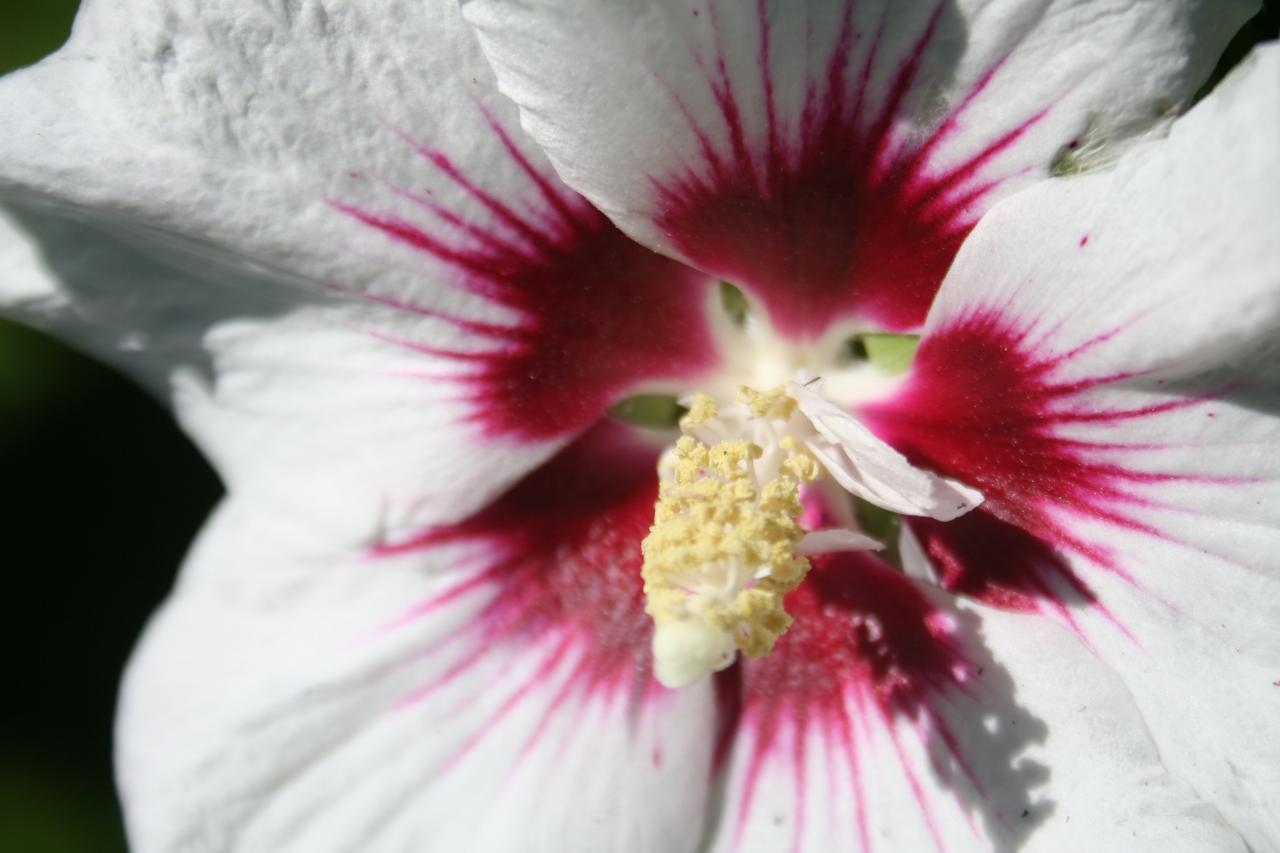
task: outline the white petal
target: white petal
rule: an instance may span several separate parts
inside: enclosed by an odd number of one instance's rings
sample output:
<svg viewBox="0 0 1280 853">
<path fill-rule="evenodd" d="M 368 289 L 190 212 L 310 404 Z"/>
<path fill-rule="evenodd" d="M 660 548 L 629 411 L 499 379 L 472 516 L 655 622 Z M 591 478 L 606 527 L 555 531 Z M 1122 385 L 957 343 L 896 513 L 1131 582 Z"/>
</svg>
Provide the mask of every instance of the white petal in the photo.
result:
<svg viewBox="0 0 1280 853">
<path fill-rule="evenodd" d="M 484 342 L 483 329 L 510 329 L 509 338 L 552 328 L 564 300 L 640 302 L 610 264 L 611 257 L 653 267 L 594 210 L 553 176 L 549 164 L 516 124 L 516 109 L 494 89 L 492 74 L 452 2 L 407 3 L 390 0 L 332 8 L 312 3 L 295 8 L 221 0 L 197 4 L 167 0 L 135 0 L 129 4 L 87 2 L 68 45 L 50 59 L 0 81 L 0 197 L 70 212 L 90 224 L 126 231 L 187 269 L 200 269 L 213 257 L 240 271 L 308 289 L 386 304 L 408 313 L 446 317 Z M 650 276 L 685 294 L 685 302 L 666 306 L 696 326 L 706 279 L 668 265 Z M 527 292 L 534 273 L 556 280 L 532 300 L 514 298 L 512 288 Z M 582 327 L 581 318 L 568 317 L 565 327 Z M 122 297 L 121 281 L 106 286 Z"/>
<path fill-rule="evenodd" d="M 215 464 L 227 489 L 258 502 L 331 544 L 368 547 L 400 539 L 423 524 L 454 520 L 474 510 L 556 450 L 618 394 L 645 350 L 614 336 L 598 342 L 583 336 L 598 357 L 588 365 L 510 386 L 510 375 L 527 376 L 520 358 L 480 357 L 491 349 L 444 319 L 397 311 L 391 307 L 282 289 L 239 270 L 204 264 L 188 271 L 145 254 L 128 235 L 117 235 L 58 216 L 23 209 L 0 213 L 0 298 L 18 319 L 58 331 L 74 323 L 78 342 L 97 355 L 141 377 L 159 398 L 173 402 L 180 420 Z M 572 342 L 550 336 L 540 344 L 554 354 L 573 350 Z M 521 433 L 512 427 L 535 428 L 542 411 L 542 434 Z M 689 328 L 672 328 L 689 340 Z"/>
<path fill-rule="evenodd" d="M 1280 326 L 1280 244 L 1268 224 L 1280 220 L 1280 199 L 1264 177 L 1280 166 L 1280 116 L 1272 109 L 1280 89 L 1280 49 L 1264 44 L 1194 110 L 1175 124 L 1168 139 L 1134 150 L 1113 172 L 1050 182 L 1008 201 L 983 221 L 958 259 L 929 319 L 931 328 L 994 305 L 1031 334 L 1052 332 L 1052 344 L 1079 347 L 1062 366 L 1064 374 L 1085 376 L 1144 371 L 1199 372 L 1243 358 Z"/>
<path fill-rule="evenodd" d="M 172 392 L 179 420 L 213 462 L 230 493 L 245 498 L 332 546 L 373 548 L 404 540 L 423 525 L 456 520 L 477 509 L 555 451 L 561 442 L 520 442 L 487 432 L 470 395 L 483 388 L 458 363 L 412 347 L 416 343 L 438 347 L 468 346 L 446 322 L 400 316 L 379 307 L 344 304 L 299 309 L 270 320 L 226 322 L 205 337 L 211 363 L 208 373 L 186 369 L 173 376 Z"/>
<path fill-rule="evenodd" d="M 583 668 L 610 652 L 582 645 L 571 623 L 544 622 L 542 631 L 521 636 L 521 625 L 484 620 L 503 594 L 520 596 L 515 588 L 478 586 L 461 594 L 471 553 L 454 545 L 377 561 L 327 551 L 271 522 L 260 507 L 232 503 L 220 510 L 190 559 L 174 597 L 150 627 L 126 677 L 119 723 L 118 773 L 132 848 L 142 853 L 194 849 L 253 851 L 693 850 L 706 808 L 713 716 L 708 686 L 667 693 L 640 673 Z M 616 683 L 591 682 L 597 674 L 621 679 Z"/>
<path fill-rule="evenodd" d="M 400 132 L 426 145 L 447 132 L 460 157 L 459 168 L 477 167 L 499 187 L 528 187 L 480 110 L 498 102 L 470 39 L 442 1 L 432 9 L 389 2 L 329 11 L 315 4 L 293 11 L 233 2 L 190 4 L 165 0 L 138 0 L 128 3 L 86 2 L 67 46 L 37 66 L 7 76 L 0 86 L 0 110 L 7 131 L 0 139 L 0 185 L 5 193 L 90 210 L 104 219 L 144 227 L 153 239 L 251 258 L 278 272 L 329 284 L 407 296 L 423 292 L 423 261 L 400 270 L 375 235 L 332 207 L 333 200 L 357 204 L 396 198 L 391 188 L 446 193 L 445 205 L 474 220 L 481 204 L 439 177 Z"/>
<path fill-rule="evenodd" d="M 64 301 L 57 279 L 45 265 L 34 236 L 20 224 L 12 212 L 0 208 L 0 268 L 5 271 L 0 280 L 0 303 L 35 314 L 54 309 Z"/>
<path fill-rule="evenodd" d="M 841 528 L 833 528 L 824 530 L 812 531 L 805 534 L 795 548 L 795 553 L 802 556 L 840 551 L 880 550 L 885 545 L 872 537 Z"/>
<path fill-rule="evenodd" d="M 130 5 L 87 3 L 69 45 L 46 62 L 0 81 L 0 196 L 17 198 L 36 243 L 21 237 L 24 273 L 1 272 L 0 297 L 28 301 L 33 251 L 42 285 L 59 294 L 22 312 L 30 320 L 61 328 L 103 356 L 143 371 L 163 397 L 176 392 L 181 416 L 218 464 L 224 481 L 327 535 L 367 544 L 427 521 L 459 518 L 599 419 L 608 405 L 640 386 L 682 384 L 701 374 L 717 357 L 704 315 L 715 282 L 637 246 L 559 181 L 515 122 L 516 109 L 497 94 L 487 65 L 452 2 L 378 3 L 336 9 L 139 0 Z"/>
<path fill-rule="evenodd" d="M 278 272 L 328 284 L 411 297 L 433 284 L 429 260 L 392 258 L 379 236 L 333 208 L 334 201 L 404 213 L 415 209 L 394 190 L 429 194 L 464 218 L 484 226 L 482 203 L 440 175 L 414 146 L 444 142 L 462 174 L 483 174 L 487 190 L 537 198 L 537 189 L 504 148 L 483 110 L 500 122 L 506 108 L 492 91 L 491 77 L 449 3 L 373 3 L 329 11 L 317 3 L 291 10 L 227 1 L 192 4 L 167 0 L 134 0 L 128 3 L 87 2 L 67 45 L 52 58 L 6 77 L 0 87 L 0 110 L 7 131 L 0 139 L 0 184 L 4 192 L 94 211 L 100 217 L 146 227 L 149 237 L 253 259 Z"/>
<path fill-rule="evenodd" d="M 926 515 L 942 520 L 956 518 L 981 503 L 982 495 L 976 490 L 912 466 L 903 455 L 875 436 L 855 418 L 826 399 L 816 387 L 790 383 L 787 392 L 797 400 L 799 408 L 828 443 L 810 442 L 810 448 L 841 486 L 852 493 L 887 509 L 912 515 Z"/>
<path fill-rule="evenodd" d="M 1058 611 L 1125 680 L 1168 769 L 1210 802 L 1255 850 L 1280 846 L 1280 827 L 1271 804 L 1280 785 L 1280 570 L 1280 418 L 1280 382 L 1275 343 L 1280 326 L 1280 245 L 1274 237 L 1280 202 L 1265 177 L 1280 167 L 1280 48 L 1263 48 L 1174 128 L 1168 140 L 1134 151 L 1110 174 L 1077 178 L 1030 190 L 993 210 L 962 253 L 939 296 L 907 390 L 887 419 L 865 412 L 875 429 L 926 463 L 984 489 L 987 511 L 1034 546 L 1025 567 L 1024 588 L 1055 604 L 1044 565 L 1079 594 Z M 954 589 L 975 589 L 988 569 L 979 542 L 951 552 Z"/>
<path fill-rule="evenodd" d="M 181 366 L 207 372 L 211 361 L 202 344 L 205 333 L 227 319 L 269 318 L 317 300 L 301 292 L 270 286 L 247 270 L 201 264 L 184 268 L 143 252 L 130 237 L 36 210 L 15 206 L 0 210 L 0 309 L 22 321 L 58 332 L 74 324 L 77 342 L 97 355 L 136 374 L 159 397 L 167 399 L 172 372 Z"/>
<path fill-rule="evenodd" d="M 966 232 L 996 199 L 1048 176 L 1056 158 L 1097 163 L 1168 120 L 1213 66 L 1225 42 L 1257 4 L 1111 0 L 868 3 L 827 1 L 746 3 L 694 0 L 592 3 L 472 0 L 464 5 L 507 94 L 521 105 L 524 123 L 568 181 L 639 239 L 744 287 L 764 301 L 776 326 L 787 334 L 809 338 L 849 315 L 890 328 L 916 327 Z"/>
<path fill-rule="evenodd" d="M 1239 835 L 1194 789 L 1169 770 L 1127 688 L 1068 631 L 1043 619 L 980 608 L 964 609 L 898 575 L 892 586 L 873 584 L 857 592 L 829 578 L 812 602 L 794 601 L 796 621 L 772 657 L 745 664 L 742 714 L 727 772 L 725 811 L 711 846 L 712 851 L 945 850 L 951 851 L 1024 850 L 1244 851 Z M 827 659 L 828 635 L 847 638 L 839 656 Z M 847 579 L 875 569 L 850 565 L 829 568 Z"/>
</svg>

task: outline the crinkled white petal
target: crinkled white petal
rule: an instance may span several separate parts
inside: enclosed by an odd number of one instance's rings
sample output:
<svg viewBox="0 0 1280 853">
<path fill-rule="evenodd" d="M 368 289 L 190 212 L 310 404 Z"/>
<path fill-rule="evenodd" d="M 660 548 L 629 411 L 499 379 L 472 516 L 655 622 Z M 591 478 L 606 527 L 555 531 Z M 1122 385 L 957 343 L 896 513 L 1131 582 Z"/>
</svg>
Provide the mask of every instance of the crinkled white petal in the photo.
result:
<svg viewBox="0 0 1280 853">
<path fill-rule="evenodd" d="M 516 121 L 516 108 L 496 92 L 492 74 L 452 1 L 276 5 L 272 4 L 133 0 L 124 3 L 86 2 L 68 45 L 45 62 L 0 79 L 0 195 L 18 211 L 20 234 L 6 221 L 0 238 L 22 256 L 0 271 L 0 300 L 23 319 L 54 329 L 145 378 L 162 398 L 171 399 L 230 487 L 346 543 L 374 543 L 416 526 L 465 514 L 545 458 L 572 435 L 540 440 L 494 439 L 477 413 L 478 381 L 459 381 L 477 351 L 513 350 L 512 341 L 474 331 L 476 322 L 500 330 L 530 318 L 470 290 L 465 263 L 450 263 L 449 251 L 481 253 L 494 243 L 528 248 L 526 226 L 545 227 L 550 194 L 573 199 Z M 350 210 L 405 224 L 445 246 L 434 254 L 361 221 Z"/>
<path fill-rule="evenodd" d="M 0 199 L 67 212 L 87 223 L 130 235 L 132 243 L 199 277 L 213 260 L 217 271 L 251 272 L 254 288 L 288 285 L 326 295 L 333 289 L 376 296 L 473 320 L 510 323 L 511 310 L 455 287 L 463 273 L 448 261 L 359 221 L 341 206 L 414 225 L 456 248 L 471 239 L 468 234 L 489 232 L 507 238 L 518 231 L 491 202 L 522 214 L 544 210 L 547 200 L 518 157 L 559 187 L 544 157 L 518 127 L 515 108 L 496 92 L 492 75 L 451 0 L 284 4 L 170 0 L 91 1 L 84 3 L 68 44 L 48 60 L 0 79 Z M 129 280 L 78 270 L 72 297 L 98 302 L 110 298 L 145 305 L 154 292 L 131 289 Z M 74 310 L 50 316 L 70 334 L 93 335 Z M 445 159 L 473 188 L 463 186 L 419 146 Z M 113 317 L 97 315 L 88 320 L 100 332 Z"/>
</svg>

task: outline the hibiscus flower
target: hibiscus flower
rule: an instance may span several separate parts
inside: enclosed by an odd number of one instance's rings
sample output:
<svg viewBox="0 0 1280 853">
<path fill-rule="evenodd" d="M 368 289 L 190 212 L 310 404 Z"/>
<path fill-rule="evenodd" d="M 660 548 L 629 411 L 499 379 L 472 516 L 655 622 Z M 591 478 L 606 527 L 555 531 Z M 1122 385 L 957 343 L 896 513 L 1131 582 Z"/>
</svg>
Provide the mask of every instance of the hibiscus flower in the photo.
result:
<svg viewBox="0 0 1280 853">
<path fill-rule="evenodd" d="M 118 781 L 136 850 L 661 850 L 1276 849 L 1280 775 L 1277 339 L 1280 322 L 1280 197 L 1267 185 L 1280 153 L 1280 51 L 1262 49 L 1198 106 L 1179 117 L 1250 3 L 1155 2 L 511 2 L 499 0 L 352 3 L 88 2 L 64 50 L 0 84 L 2 300 L 20 317 L 57 327 L 154 384 L 218 468 L 228 491 L 142 641 L 125 679 L 118 726 Z"/>
</svg>

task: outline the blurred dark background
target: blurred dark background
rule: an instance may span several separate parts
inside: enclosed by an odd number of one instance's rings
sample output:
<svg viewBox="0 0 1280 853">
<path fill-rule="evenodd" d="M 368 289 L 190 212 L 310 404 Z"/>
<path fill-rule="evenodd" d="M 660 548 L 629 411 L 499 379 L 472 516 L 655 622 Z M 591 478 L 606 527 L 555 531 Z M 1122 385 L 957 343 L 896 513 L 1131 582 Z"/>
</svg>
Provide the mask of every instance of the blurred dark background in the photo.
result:
<svg viewBox="0 0 1280 853">
<path fill-rule="evenodd" d="M 165 594 L 188 543 L 221 491 L 214 473 L 173 424 L 165 410 L 126 379 L 41 334 L 0 320 L 0 523 L 3 534 L 3 635 L 5 691 L 0 714 L 0 850 L 4 853 L 112 853 L 126 849 L 111 780 L 111 731 L 117 682 L 129 652 L 149 614 Z M 30 64 L 60 46 L 69 31 L 77 0 L 0 0 L 0 72 Z M 1215 76 L 1215 81 L 1257 42 L 1280 34 L 1280 0 L 1267 0 L 1264 11 L 1231 44 Z"/>
<path fill-rule="evenodd" d="M 4 853 L 115 853 L 126 849 L 112 783 L 111 750 L 114 704 L 120 673 L 145 620 L 165 594 L 191 538 L 219 495 L 220 487 L 211 469 L 175 426 L 163 408 L 125 378 L 42 335 L 0 319 L 0 529 L 3 533 L 3 697 L 0 713 L 0 850 Z M 0 0 L 0 72 L 35 62 L 65 41 L 77 0 Z"/>
</svg>

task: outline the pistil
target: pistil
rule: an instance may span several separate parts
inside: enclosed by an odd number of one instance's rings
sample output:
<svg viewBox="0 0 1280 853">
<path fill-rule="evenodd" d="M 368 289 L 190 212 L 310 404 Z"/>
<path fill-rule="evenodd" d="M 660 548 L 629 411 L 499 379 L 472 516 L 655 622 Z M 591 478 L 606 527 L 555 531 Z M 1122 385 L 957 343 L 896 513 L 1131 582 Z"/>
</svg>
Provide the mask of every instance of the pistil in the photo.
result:
<svg viewBox="0 0 1280 853">
<path fill-rule="evenodd" d="M 740 437 L 707 444 L 693 435 L 719 414 L 712 399 L 698 394 L 681 424 L 684 433 L 671 452 L 669 477 L 662 480 L 653 528 L 643 544 L 646 609 L 655 622 L 654 650 L 656 676 L 669 687 L 682 686 L 731 664 L 738 649 L 755 658 L 768 653 L 792 621 L 783 606 L 783 596 L 798 585 L 810 568 L 808 560 L 795 552 L 805 532 L 796 521 L 803 510 L 799 494 L 799 484 L 817 479 L 821 468 L 795 441 L 779 443 L 777 450 L 785 457 L 766 466 L 778 472 L 762 482 L 758 468 L 766 453 L 760 445 Z M 757 417 L 780 413 L 772 410 L 787 400 L 781 390 L 770 395 L 744 388 L 738 397 Z"/>
<path fill-rule="evenodd" d="M 668 687 L 685 686 L 734 663 L 738 650 L 753 658 L 768 654 L 793 620 L 784 607 L 784 597 L 802 582 L 810 567 L 806 554 L 845 550 L 881 549 L 881 543 L 859 532 L 851 514 L 847 526 L 807 532 L 799 522 L 804 512 L 800 487 L 811 482 L 830 491 L 837 487 L 887 510 L 948 520 L 968 511 L 983 499 L 975 490 L 918 469 L 821 394 L 821 382 L 792 382 L 765 392 L 740 386 L 735 403 L 721 409 L 713 398 L 699 393 L 683 401 L 689 410 L 679 423 L 683 434 L 660 463 L 661 483 L 654 524 L 643 544 L 646 611 L 654 621 L 654 676 Z"/>
</svg>

